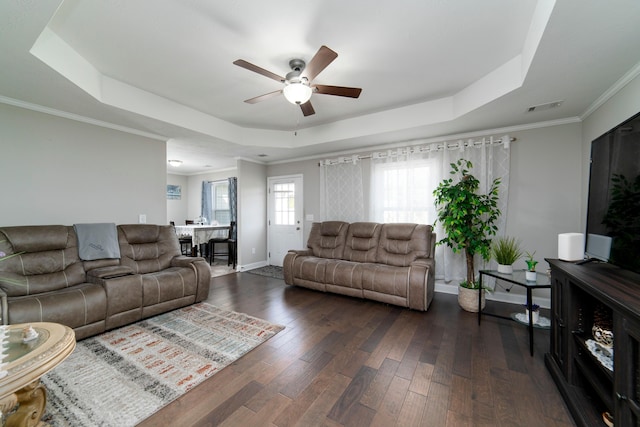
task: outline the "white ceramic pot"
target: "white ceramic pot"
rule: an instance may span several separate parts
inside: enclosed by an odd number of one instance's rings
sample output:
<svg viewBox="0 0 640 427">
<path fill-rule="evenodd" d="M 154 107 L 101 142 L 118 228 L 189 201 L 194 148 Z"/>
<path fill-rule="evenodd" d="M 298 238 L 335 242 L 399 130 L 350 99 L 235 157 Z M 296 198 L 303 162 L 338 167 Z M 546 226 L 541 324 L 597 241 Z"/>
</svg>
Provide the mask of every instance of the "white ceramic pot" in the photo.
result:
<svg viewBox="0 0 640 427">
<path fill-rule="evenodd" d="M 500 273 L 505 274 L 512 274 L 513 272 L 513 266 L 511 265 L 506 265 L 498 264 L 498 269 L 496 270 Z"/>
<path fill-rule="evenodd" d="M 539 319 L 539 311 L 532 311 L 532 321 L 534 324 L 538 323 Z M 525 309 L 526 320 L 528 323 L 529 315 L 529 310 L 527 309 Z"/>
<path fill-rule="evenodd" d="M 525 277 L 527 281 L 536 281 L 536 272 L 534 271 L 526 271 L 525 273 Z"/>
</svg>

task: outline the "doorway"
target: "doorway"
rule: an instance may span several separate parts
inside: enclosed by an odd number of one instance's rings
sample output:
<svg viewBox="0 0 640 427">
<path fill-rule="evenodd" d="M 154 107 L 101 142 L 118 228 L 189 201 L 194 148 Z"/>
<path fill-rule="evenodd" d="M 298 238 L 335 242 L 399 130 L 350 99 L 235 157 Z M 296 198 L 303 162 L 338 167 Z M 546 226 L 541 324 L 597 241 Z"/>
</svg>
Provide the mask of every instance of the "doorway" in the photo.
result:
<svg viewBox="0 0 640 427">
<path fill-rule="evenodd" d="M 303 249 L 303 175 L 292 175 L 290 176 L 268 177 L 268 217 L 267 221 L 268 259 L 269 265 L 282 266 L 284 257 L 289 249 Z"/>
</svg>

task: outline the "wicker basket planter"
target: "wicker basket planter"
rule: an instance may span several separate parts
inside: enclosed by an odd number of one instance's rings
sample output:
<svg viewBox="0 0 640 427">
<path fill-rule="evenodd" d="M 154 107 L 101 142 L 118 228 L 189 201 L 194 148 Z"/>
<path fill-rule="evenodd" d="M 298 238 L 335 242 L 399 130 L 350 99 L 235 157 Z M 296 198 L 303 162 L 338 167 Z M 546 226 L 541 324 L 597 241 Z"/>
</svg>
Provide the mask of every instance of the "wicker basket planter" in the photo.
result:
<svg viewBox="0 0 640 427">
<path fill-rule="evenodd" d="M 465 311 L 477 313 L 478 311 L 478 292 L 481 291 L 482 292 L 481 299 L 481 306 L 483 310 L 486 302 L 485 299 L 485 290 L 474 289 L 470 289 L 459 285 L 458 290 L 458 303 Z"/>
</svg>

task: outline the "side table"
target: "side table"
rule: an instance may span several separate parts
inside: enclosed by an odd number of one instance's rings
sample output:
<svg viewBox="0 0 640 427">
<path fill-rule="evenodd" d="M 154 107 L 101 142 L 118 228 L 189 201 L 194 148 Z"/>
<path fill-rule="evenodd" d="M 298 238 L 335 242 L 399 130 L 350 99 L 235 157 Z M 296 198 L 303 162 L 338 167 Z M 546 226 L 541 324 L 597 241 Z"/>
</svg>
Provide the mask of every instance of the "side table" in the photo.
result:
<svg viewBox="0 0 640 427">
<path fill-rule="evenodd" d="M 40 382 L 40 378 L 63 361 L 74 351 L 76 343 L 74 331 L 69 327 L 54 323 L 39 322 L 35 323 L 0 326 L 8 336 L 4 341 L 3 351 L 0 355 L 0 419 L 3 426 L 38 426 L 45 425 L 40 421 L 46 406 L 46 391 Z M 22 330 L 30 325 L 39 335 L 31 341 L 23 342 Z"/>
<path fill-rule="evenodd" d="M 495 270 L 480 270 L 479 273 L 480 290 L 483 288 L 483 276 L 488 276 L 508 282 L 518 286 L 526 287 L 527 296 L 527 308 L 529 313 L 528 326 L 530 353 L 533 357 L 533 336 L 534 330 L 532 308 L 532 289 L 538 289 L 551 288 L 550 277 L 546 274 L 537 273 L 536 277 L 536 281 L 527 281 L 525 277 L 525 270 L 514 270 L 512 274 L 508 274 L 500 273 Z M 478 292 L 479 297 L 478 306 L 478 323 L 480 326 L 482 313 L 481 306 L 481 292 Z M 502 316 L 490 313 L 483 314 L 512 320 L 510 317 Z"/>
</svg>

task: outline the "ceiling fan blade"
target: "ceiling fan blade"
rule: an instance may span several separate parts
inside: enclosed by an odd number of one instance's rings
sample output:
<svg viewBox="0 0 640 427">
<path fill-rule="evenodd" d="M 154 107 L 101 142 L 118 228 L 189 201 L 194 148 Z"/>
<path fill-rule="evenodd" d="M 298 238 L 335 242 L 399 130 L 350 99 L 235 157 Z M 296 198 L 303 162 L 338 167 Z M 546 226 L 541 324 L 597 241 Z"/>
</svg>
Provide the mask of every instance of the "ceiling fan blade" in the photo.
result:
<svg viewBox="0 0 640 427">
<path fill-rule="evenodd" d="M 313 88 L 315 88 L 314 92 L 320 94 L 333 95 L 346 97 L 357 98 L 359 97 L 362 90 L 361 88 L 345 87 L 340 86 L 318 85 L 313 85 Z"/>
<path fill-rule="evenodd" d="M 282 94 L 282 90 L 277 90 L 279 91 L 276 91 L 265 94 L 249 99 L 245 100 L 244 102 L 251 104 L 253 104 L 272 98 L 281 94 Z"/>
<path fill-rule="evenodd" d="M 278 75 L 262 68 L 243 60 L 238 59 L 232 63 L 236 65 L 246 69 L 257 73 L 277 81 L 281 83 L 285 81 L 285 78 Z"/>
<path fill-rule="evenodd" d="M 301 75 L 301 77 L 306 77 L 310 83 L 320 72 L 321 72 L 334 60 L 337 58 L 338 54 L 329 48 L 323 45 L 309 62 L 306 66 Z"/>
<path fill-rule="evenodd" d="M 305 117 L 308 116 L 315 114 L 315 110 L 314 110 L 310 101 L 305 102 L 307 103 L 301 104 L 300 103 L 300 107 Z"/>
</svg>

